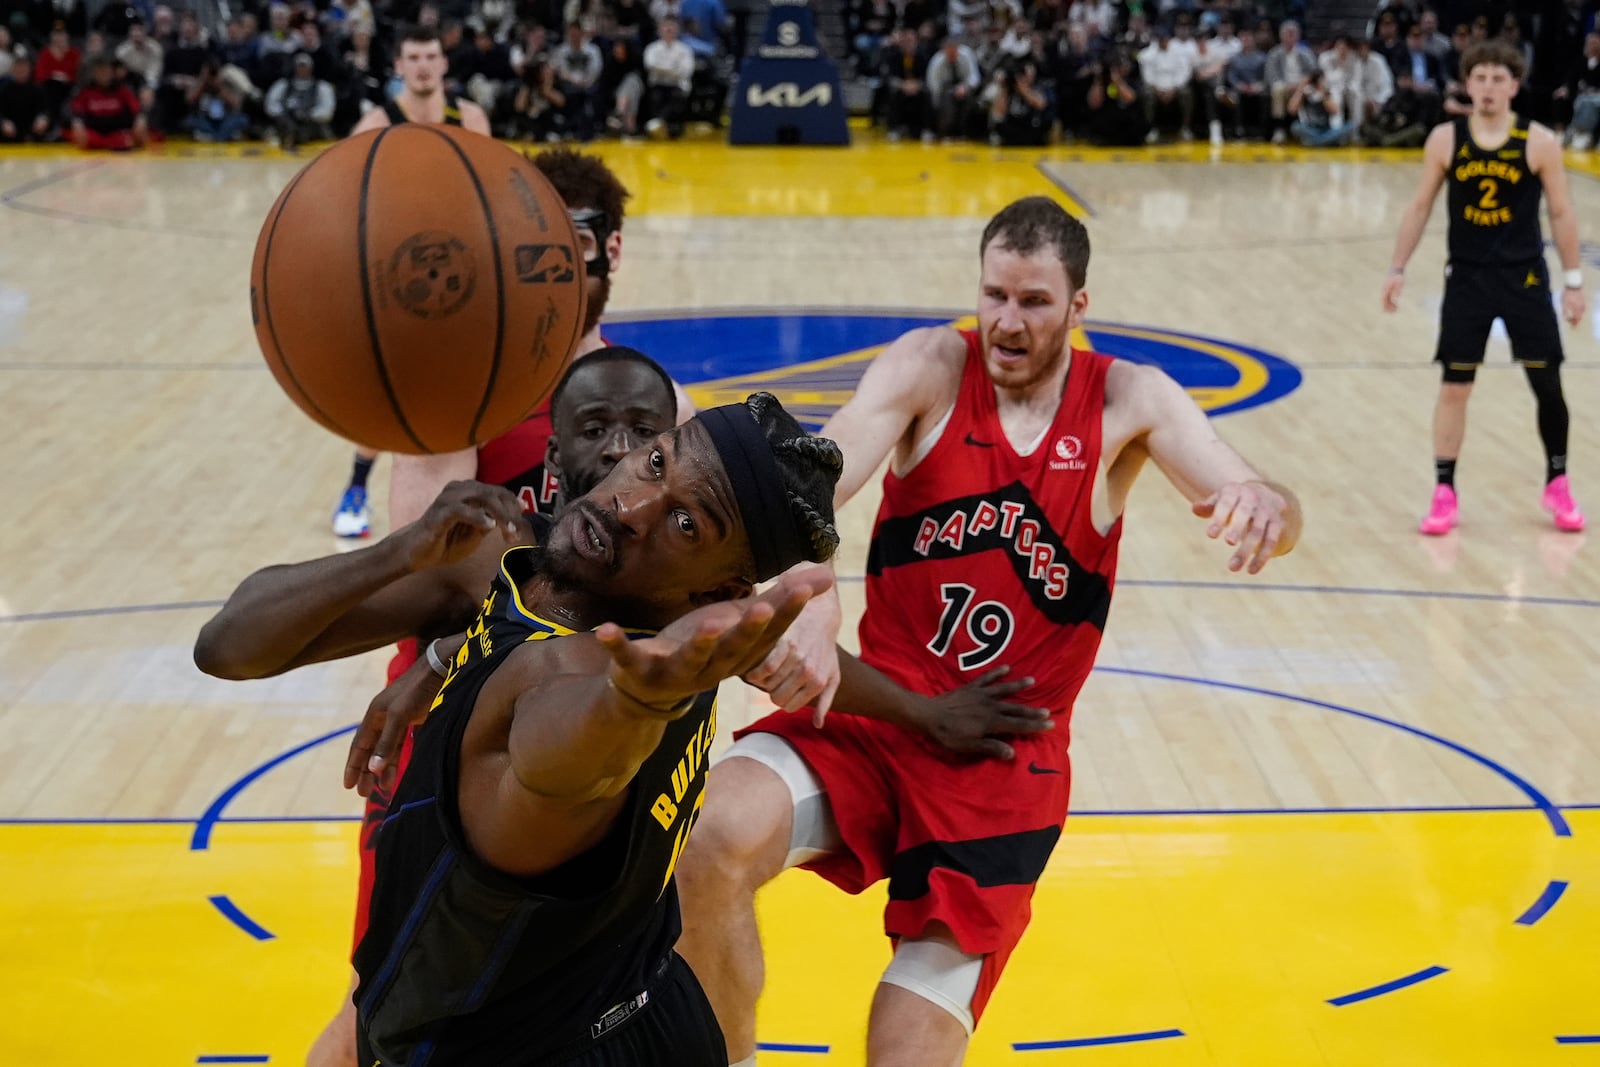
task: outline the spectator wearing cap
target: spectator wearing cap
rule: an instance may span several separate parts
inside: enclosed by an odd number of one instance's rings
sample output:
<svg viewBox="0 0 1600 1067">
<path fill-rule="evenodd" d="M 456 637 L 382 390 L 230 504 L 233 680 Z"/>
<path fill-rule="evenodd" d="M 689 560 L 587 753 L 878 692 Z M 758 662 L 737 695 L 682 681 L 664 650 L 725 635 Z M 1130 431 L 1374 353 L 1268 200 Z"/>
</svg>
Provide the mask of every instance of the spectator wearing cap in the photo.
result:
<svg viewBox="0 0 1600 1067">
<path fill-rule="evenodd" d="M 326 139 L 331 136 L 330 124 L 336 107 L 336 99 L 331 85 L 316 78 L 313 59 L 307 52 L 294 54 L 291 74 L 273 84 L 267 95 L 265 109 L 277 130 L 281 147 L 292 149 L 304 141 Z"/>
<path fill-rule="evenodd" d="M 104 55 L 92 59 L 90 80 L 74 97 L 71 104 L 72 139 L 81 148 L 92 150 L 127 151 L 146 143 L 148 128 L 138 98 L 129 86 L 116 81 L 113 61 Z"/>
</svg>

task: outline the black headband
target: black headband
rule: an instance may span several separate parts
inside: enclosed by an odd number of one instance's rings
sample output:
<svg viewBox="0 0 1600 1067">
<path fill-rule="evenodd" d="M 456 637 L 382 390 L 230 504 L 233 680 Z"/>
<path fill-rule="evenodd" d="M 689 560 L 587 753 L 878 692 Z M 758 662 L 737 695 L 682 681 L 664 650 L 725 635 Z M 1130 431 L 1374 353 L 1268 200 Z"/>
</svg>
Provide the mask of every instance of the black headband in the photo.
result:
<svg viewBox="0 0 1600 1067">
<path fill-rule="evenodd" d="M 764 581 L 809 558 L 809 545 L 801 538 L 788 503 L 781 472 L 771 446 L 749 408 L 741 403 L 712 408 L 698 413 L 697 418 L 707 430 L 727 474 L 750 543 L 758 581 Z"/>
</svg>

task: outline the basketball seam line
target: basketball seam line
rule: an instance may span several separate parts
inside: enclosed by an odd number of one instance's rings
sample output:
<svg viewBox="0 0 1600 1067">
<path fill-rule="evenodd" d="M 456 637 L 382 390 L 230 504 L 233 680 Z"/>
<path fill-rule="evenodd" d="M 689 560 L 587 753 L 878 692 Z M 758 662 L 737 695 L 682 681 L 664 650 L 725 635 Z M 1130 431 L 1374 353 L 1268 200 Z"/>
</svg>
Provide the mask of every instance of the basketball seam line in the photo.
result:
<svg viewBox="0 0 1600 1067">
<path fill-rule="evenodd" d="M 278 359 L 290 381 L 308 405 L 326 424 L 345 437 L 351 437 L 338 420 L 333 419 L 320 405 L 300 381 L 278 338 L 271 311 L 271 305 L 268 295 L 269 285 L 268 281 L 271 249 L 280 220 L 295 189 L 300 182 L 321 159 L 321 155 L 313 160 L 293 179 L 284 193 L 276 214 L 271 221 L 262 255 L 261 286 L 260 298 L 261 310 Z"/>
<path fill-rule="evenodd" d="M 502 361 L 507 303 L 506 285 L 498 229 L 484 187 L 466 154 L 451 137 L 435 127 L 419 126 L 444 140 L 459 158 L 474 186 L 490 237 L 496 281 L 497 301 L 496 334 L 493 356 L 483 396 L 468 433 L 465 448 L 474 447 L 482 421 L 488 410 Z"/>
<path fill-rule="evenodd" d="M 363 302 L 370 343 L 381 383 L 401 428 L 423 453 L 429 452 L 407 420 L 384 362 L 372 300 L 367 237 L 367 215 L 370 180 L 381 141 L 396 128 L 384 127 L 375 137 L 364 165 L 358 203 L 358 251 Z"/>
</svg>

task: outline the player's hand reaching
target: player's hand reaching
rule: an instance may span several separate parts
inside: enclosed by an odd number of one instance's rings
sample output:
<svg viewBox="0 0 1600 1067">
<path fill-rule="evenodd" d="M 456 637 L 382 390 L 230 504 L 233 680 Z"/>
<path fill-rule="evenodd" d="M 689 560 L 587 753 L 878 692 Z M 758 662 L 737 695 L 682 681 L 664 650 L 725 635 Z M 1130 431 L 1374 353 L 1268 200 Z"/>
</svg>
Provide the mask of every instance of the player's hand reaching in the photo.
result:
<svg viewBox="0 0 1600 1067">
<path fill-rule="evenodd" d="M 1276 553 L 1284 534 L 1289 501 L 1281 492 L 1259 480 L 1227 484 L 1209 497 L 1192 505 L 1194 514 L 1211 520 L 1206 529 L 1207 537 L 1220 538 L 1235 549 L 1228 563 L 1229 570 L 1237 572 L 1244 567 L 1251 574 L 1258 573 Z"/>
<path fill-rule="evenodd" d="M 817 596 L 805 609 L 797 620 L 779 640 L 764 661 L 742 676 L 746 682 L 765 691 L 777 706 L 790 711 L 809 706 L 814 708 L 814 724 L 820 728 L 841 683 L 837 639 L 841 624 L 841 608 L 836 594 Z"/>
<path fill-rule="evenodd" d="M 1405 280 L 1403 274 L 1392 273 L 1387 276 L 1382 289 L 1382 305 L 1385 312 L 1393 313 L 1398 310 L 1400 297 L 1403 291 Z"/>
<path fill-rule="evenodd" d="M 499 529 L 508 540 L 514 540 L 523 521 L 521 508 L 516 497 L 505 488 L 472 481 L 456 481 L 448 484 L 419 519 L 395 533 L 403 540 L 409 567 L 414 571 L 456 563 L 470 556 L 487 536 Z"/>
<path fill-rule="evenodd" d="M 1582 322 L 1586 309 L 1586 301 L 1582 288 L 1567 288 L 1563 287 L 1561 301 L 1563 316 L 1568 325 L 1576 327 Z"/>
<path fill-rule="evenodd" d="M 609 623 L 596 630 L 596 637 L 611 655 L 609 683 L 631 701 L 669 716 L 684 699 L 716 687 L 722 680 L 743 674 L 761 663 L 811 599 L 833 587 L 832 570 L 816 564 L 789 569 L 771 588 L 756 596 L 708 605 L 683 616 L 652 637 L 630 641 L 622 628 Z"/>
<path fill-rule="evenodd" d="M 1054 728 L 1048 709 L 1023 706 L 1005 700 L 1035 683 L 1031 677 L 1004 681 L 1011 668 L 1002 666 L 991 670 L 970 684 L 936 697 L 918 697 L 912 705 L 910 724 L 944 747 L 954 752 L 1010 760 L 1015 757 L 1014 749 L 999 738 L 1044 732 Z"/>
<path fill-rule="evenodd" d="M 408 730 L 425 719 L 443 682 L 432 669 L 425 655 L 420 655 L 410 668 L 372 700 L 350 744 L 343 780 L 344 788 L 354 788 L 362 798 L 370 796 L 375 787 L 392 788 L 398 755 Z"/>
</svg>

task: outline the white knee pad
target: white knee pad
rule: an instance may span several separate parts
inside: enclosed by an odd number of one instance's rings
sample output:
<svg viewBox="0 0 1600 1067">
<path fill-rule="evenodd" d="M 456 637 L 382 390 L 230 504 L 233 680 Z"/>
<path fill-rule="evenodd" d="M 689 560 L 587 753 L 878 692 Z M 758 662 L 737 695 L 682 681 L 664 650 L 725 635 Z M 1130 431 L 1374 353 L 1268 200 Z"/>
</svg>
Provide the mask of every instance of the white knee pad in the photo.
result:
<svg viewBox="0 0 1600 1067">
<path fill-rule="evenodd" d="M 953 939 L 939 935 L 911 940 L 902 940 L 881 979 L 883 983 L 897 986 L 919 996 L 946 1011 L 959 1021 L 970 1037 L 975 1028 L 972 1005 L 981 976 L 984 957 L 963 952 Z"/>
<path fill-rule="evenodd" d="M 788 788 L 793 804 L 793 823 L 789 850 L 785 862 L 786 868 L 804 863 L 837 850 L 843 844 L 822 782 L 791 745 L 777 735 L 759 732 L 748 735 L 734 743 L 722 758 L 742 757 L 761 763 L 779 776 Z"/>
</svg>

